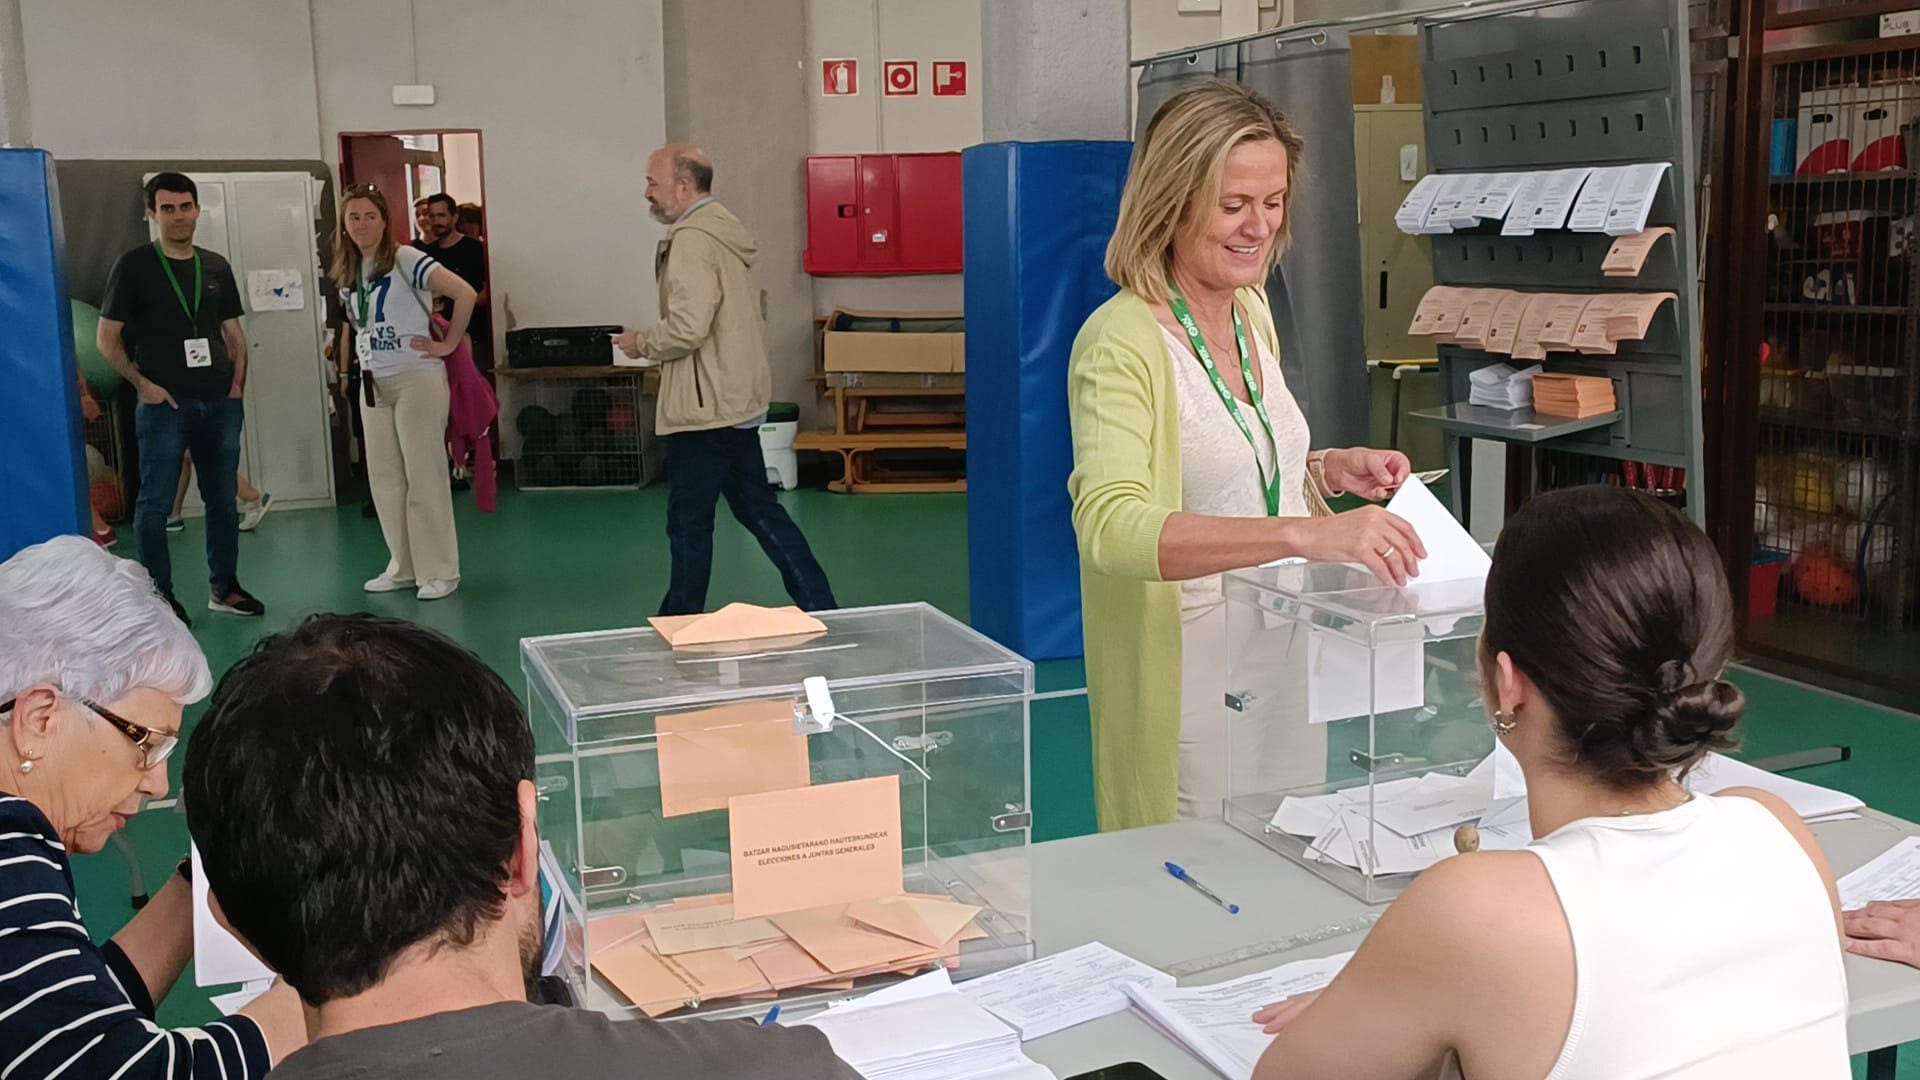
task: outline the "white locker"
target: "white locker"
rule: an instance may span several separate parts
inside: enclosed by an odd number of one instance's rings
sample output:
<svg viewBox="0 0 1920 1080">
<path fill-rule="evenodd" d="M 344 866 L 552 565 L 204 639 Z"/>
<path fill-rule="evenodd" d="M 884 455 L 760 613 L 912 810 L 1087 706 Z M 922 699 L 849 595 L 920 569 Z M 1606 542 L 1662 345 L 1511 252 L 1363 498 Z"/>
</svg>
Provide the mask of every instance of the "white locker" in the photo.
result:
<svg viewBox="0 0 1920 1080">
<path fill-rule="evenodd" d="M 199 190 L 201 213 L 194 243 L 229 259 L 242 298 L 249 355 L 240 471 L 259 489 L 273 494 L 275 508 L 292 509 L 335 504 L 329 394 L 323 353 L 325 284 L 316 241 L 315 185 L 305 172 L 188 173 Z M 296 309 L 257 310 L 248 275 L 264 271 L 291 271 L 298 275 L 301 305 Z M 185 512 L 196 516 L 202 513 L 196 484 L 189 491 Z"/>
</svg>

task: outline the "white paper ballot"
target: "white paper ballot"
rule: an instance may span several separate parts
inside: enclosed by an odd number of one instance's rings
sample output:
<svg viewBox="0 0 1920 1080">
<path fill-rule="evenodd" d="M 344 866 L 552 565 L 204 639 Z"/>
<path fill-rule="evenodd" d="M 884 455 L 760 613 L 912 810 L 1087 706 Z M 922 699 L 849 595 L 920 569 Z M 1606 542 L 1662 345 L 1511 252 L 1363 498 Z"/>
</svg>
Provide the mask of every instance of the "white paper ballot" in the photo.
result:
<svg viewBox="0 0 1920 1080">
<path fill-rule="evenodd" d="M 1328 987 L 1353 954 L 1349 952 L 1326 958 L 1289 963 L 1260 973 L 1207 986 L 1165 989 L 1130 983 L 1124 989 L 1136 1008 L 1149 1020 L 1229 1080 L 1249 1080 L 1258 1061 L 1273 1039 L 1250 1019 L 1260 1008 Z"/>
<path fill-rule="evenodd" d="M 864 1077 L 877 1080 L 955 1080 L 977 1077 L 1047 1077 L 1053 1074 L 1027 1059 L 1020 1049 L 1018 1033 L 968 999 L 952 991 L 860 1009 L 832 1010 L 800 1022 L 825 1034 L 836 1055 Z"/>
<path fill-rule="evenodd" d="M 1473 228 L 1479 224 L 1478 208 L 1489 190 L 1501 180 L 1498 174 L 1471 174 L 1469 179 L 1461 187 L 1458 199 L 1453 208 L 1451 222 L 1455 228 Z"/>
<path fill-rule="evenodd" d="M 262 980 L 244 984 L 237 990 L 227 994 L 209 997 L 209 1002 L 215 1006 L 223 1016 L 230 1016 L 249 1005 L 273 986 L 273 980 Z"/>
<path fill-rule="evenodd" d="M 1425 704 L 1424 663 L 1424 640 L 1378 643 L 1372 649 L 1371 681 L 1369 677 L 1369 647 L 1317 625 L 1309 631 L 1307 666 L 1308 722 L 1318 724 L 1370 715 L 1381 715 L 1419 708 Z"/>
<path fill-rule="evenodd" d="M 1311 838 L 1321 835 L 1333 824 L 1341 810 L 1351 806 L 1364 805 L 1369 797 L 1369 786 L 1362 784 L 1324 795 L 1284 797 L 1270 823 L 1272 827 L 1296 836 Z M 1412 793 L 1419 785 L 1421 777 L 1406 777 L 1372 786 L 1371 794 L 1376 804 Z"/>
<path fill-rule="evenodd" d="M 1566 225 L 1569 230 L 1577 232 L 1604 232 L 1615 194 L 1627 170 L 1622 167 L 1600 167 L 1592 170 L 1581 190 Z"/>
<path fill-rule="evenodd" d="M 208 901 L 208 885 L 196 844 L 190 847 L 193 877 L 192 882 L 194 953 L 197 985 L 203 987 L 273 980 L 277 976 L 219 924 L 212 914 Z"/>
<path fill-rule="evenodd" d="M 1429 212 L 1423 232 L 1432 235 L 1452 233 L 1462 202 L 1474 191 L 1479 178 L 1476 174 L 1459 173 L 1442 176 L 1443 182 L 1433 206 Z M 1472 196 L 1477 203 L 1477 194 Z"/>
<path fill-rule="evenodd" d="M 1520 172 L 1490 174 L 1474 210 L 1475 217 L 1488 220 L 1503 220 L 1508 214 L 1522 180 L 1532 174 Z"/>
<path fill-rule="evenodd" d="M 1842 910 L 1853 910 L 1875 901 L 1886 901 L 1920 899 L 1920 837 L 1906 837 L 1890 849 L 1858 869 L 1840 878 L 1837 883 Z"/>
<path fill-rule="evenodd" d="M 1133 981 L 1170 989 L 1175 985 L 1175 978 L 1096 942 L 969 981 L 960 987 L 960 993 L 1018 1030 L 1023 1041 L 1029 1041 L 1127 1009 L 1128 1000 L 1120 984 Z"/>
<path fill-rule="evenodd" d="M 1431 773 L 1421 778 L 1414 790 L 1407 795 L 1375 806 L 1375 821 L 1403 837 L 1411 838 L 1478 820 L 1487 812 L 1493 800 L 1491 784 L 1466 777 L 1457 777 L 1442 773 Z"/>
<path fill-rule="evenodd" d="M 1511 236 L 1531 235 L 1534 231 L 1533 221 L 1540 208 L 1542 187 L 1547 178 L 1551 176 L 1551 172 L 1527 172 L 1520 175 L 1511 199 L 1502 230 L 1502 235 Z"/>
<path fill-rule="evenodd" d="M 1385 508 L 1412 526 L 1427 550 L 1427 559 L 1420 563 L 1418 573 L 1410 580 L 1422 583 L 1480 578 L 1484 579 L 1490 568 L 1490 557 L 1417 477 L 1409 477 Z"/>
<path fill-rule="evenodd" d="M 1456 853 L 1453 843 L 1454 828 L 1450 826 L 1412 836 L 1403 836 L 1376 822 L 1370 828 L 1364 809 L 1354 808 L 1342 812 L 1340 823 L 1347 833 L 1355 859 L 1348 864 L 1363 871 L 1378 875 L 1418 873 Z"/>
<path fill-rule="evenodd" d="M 1447 179 L 1441 174 L 1429 174 L 1418 181 L 1402 203 L 1395 216 L 1396 227 L 1402 232 L 1411 235 L 1420 235 L 1425 229 L 1428 216 Z"/>
<path fill-rule="evenodd" d="M 1538 203 L 1531 225 L 1534 230 L 1553 230 L 1565 227 L 1576 197 L 1592 172 L 1592 167 L 1575 167 L 1550 172 L 1544 175 L 1539 188 Z"/>
<path fill-rule="evenodd" d="M 1670 166 L 1667 162 L 1637 164 L 1626 168 L 1614 193 L 1603 231 L 1614 236 L 1634 235 L 1645 230 L 1652 206 Z"/>
</svg>

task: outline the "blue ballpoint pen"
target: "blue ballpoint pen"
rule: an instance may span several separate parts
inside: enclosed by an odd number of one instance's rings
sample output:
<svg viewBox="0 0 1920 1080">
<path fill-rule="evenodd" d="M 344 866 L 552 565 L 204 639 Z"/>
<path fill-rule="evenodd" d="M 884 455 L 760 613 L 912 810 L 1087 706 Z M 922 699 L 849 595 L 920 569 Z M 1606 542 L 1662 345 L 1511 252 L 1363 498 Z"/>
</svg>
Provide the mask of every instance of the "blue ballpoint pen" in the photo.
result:
<svg viewBox="0 0 1920 1080">
<path fill-rule="evenodd" d="M 1240 910 L 1239 906 L 1228 902 L 1191 876 L 1184 868 L 1175 863 L 1168 861 L 1163 864 L 1170 875 L 1192 887 L 1204 896 L 1231 914 L 1237 915 Z"/>
<path fill-rule="evenodd" d="M 780 1015 L 782 1008 L 778 1005 L 774 1005 L 769 1012 L 761 1022 L 761 1026 L 771 1025 L 775 1023 Z"/>
</svg>

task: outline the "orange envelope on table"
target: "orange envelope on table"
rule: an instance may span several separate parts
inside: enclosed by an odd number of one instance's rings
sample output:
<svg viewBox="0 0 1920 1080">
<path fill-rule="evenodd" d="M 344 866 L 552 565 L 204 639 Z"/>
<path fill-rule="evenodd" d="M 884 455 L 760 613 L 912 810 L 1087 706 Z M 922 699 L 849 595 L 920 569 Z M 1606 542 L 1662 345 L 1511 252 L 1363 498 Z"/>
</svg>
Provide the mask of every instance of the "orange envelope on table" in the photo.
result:
<svg viewBox="0 0 1920 1080">
<path fill-rule="evenodd" d="M 630 941 L 611 949 L 597 950 L 591 965 L 630 1001 L 650 1017 L 673 1011 L 697 996 L 688 982 L 667 966 L 658 955 L 640 941 Z"/>
<path fill-rule="evenodd" d="M 856 902 L 847 907 L 848 917 L 866 926 L 917 942 L 930 948 L 942 948 L 957 938 L 972 922 L 981 909 L 973 906 L 915 896 Z"/>
<path fill-rule="evenodd" d="M 845 908 L 836 906 L 775 916 L 773 921 L 791 940 L 831 973 L 841 974 L 929 961 L 938 958 L 942 950 L 864 926 L 848 916 Z"/>
<path fill-rule="evenodd" d="M 904 894 L 899 776 L 891 775 L 731 798 L 728 802 L 734 917 L 753 918 Z"/>
<path fill-rule="evenodd" d="M 742 603 L 727 604 L 716 613 L 688 616 L 660 616 L 649 619 L 649 623 L 674 649 L 768 638 L 781 638 L 825 633 L 825 624 L 796 607 L 768 608 Z"/>
<path fill-rule="evenodd" d="M 807 737 L 794 733 L 792 702 L 780 700 L 739 703 L 693 713 L 657 718 L 655 725 L 663 818 L 723 809 L 731 797 L 806 787 L 811 783 Z"/>
</svg>

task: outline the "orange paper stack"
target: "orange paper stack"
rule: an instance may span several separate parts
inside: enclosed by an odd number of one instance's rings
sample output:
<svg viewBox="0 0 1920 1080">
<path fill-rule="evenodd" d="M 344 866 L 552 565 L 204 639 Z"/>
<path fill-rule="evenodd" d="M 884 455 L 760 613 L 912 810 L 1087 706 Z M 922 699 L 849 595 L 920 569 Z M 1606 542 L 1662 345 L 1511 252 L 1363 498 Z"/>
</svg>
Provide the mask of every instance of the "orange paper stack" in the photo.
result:
<svg viewBox="0 0 1920 1080">
<path fill-rule="evenodd" d="M 1542 373 L 1533 379 L 1534 409 L 1538 414 L 1566 418 L 1581 419 L 1613 413 L 1617 407 L 1612 380 L 1601 377 Z"/>
<path fill-rule="evenodd" d="M 685 898 L 644 912 L 605 915 L 590 921 L 594 970 L 649 1018 L 716 1002 L 770 1000 L 787 991 L 799 989 L 848 990 L 865 976 L 918 973 L 937 964 L 956 968 L 962 943 L 988 937 L 973 920 L 981 909 L 943 896 L 910 894 L 765 918 L 732 919 L 730 895 Z"/>
</svg>

